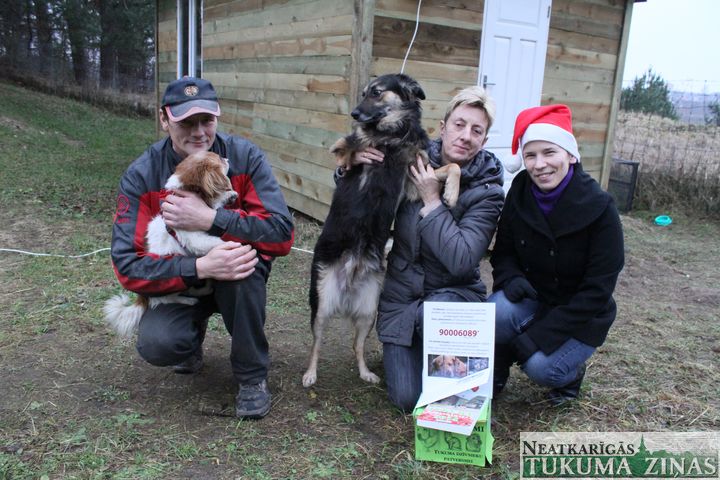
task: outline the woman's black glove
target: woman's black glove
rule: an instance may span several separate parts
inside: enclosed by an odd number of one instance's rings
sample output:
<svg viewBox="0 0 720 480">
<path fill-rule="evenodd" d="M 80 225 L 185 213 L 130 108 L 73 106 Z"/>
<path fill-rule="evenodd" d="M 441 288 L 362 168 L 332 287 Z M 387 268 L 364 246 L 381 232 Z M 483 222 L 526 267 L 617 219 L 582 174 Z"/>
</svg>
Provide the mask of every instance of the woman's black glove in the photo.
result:
<svg viewBox="0 0 720 480">
<path fill-rule="evenodd" d="M 516 303 L 525 298 L 537 299 L 537 292 L 527 280 L 524 276 L 519 276 L 511 279 L 503 288 L 504 293 L 507 299 L 512 303 Z"/>
</svg>

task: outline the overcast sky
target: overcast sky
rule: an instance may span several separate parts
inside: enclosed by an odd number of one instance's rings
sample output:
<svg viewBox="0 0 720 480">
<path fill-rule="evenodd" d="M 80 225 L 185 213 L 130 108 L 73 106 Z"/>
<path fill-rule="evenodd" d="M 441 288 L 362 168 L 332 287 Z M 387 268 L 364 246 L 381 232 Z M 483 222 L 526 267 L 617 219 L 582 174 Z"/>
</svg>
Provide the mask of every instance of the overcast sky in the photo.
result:
<svg viewBox="0 0 720 480">
<path fill-rule="evenodd" d="M 720 0 L 648 0 L 634 3 L 627 54 L 623 79 L 625 84 L 640 76 L 650 67 L 672 85 L 672 89 L 711 93 L 720 91 Z"/>
</svg>

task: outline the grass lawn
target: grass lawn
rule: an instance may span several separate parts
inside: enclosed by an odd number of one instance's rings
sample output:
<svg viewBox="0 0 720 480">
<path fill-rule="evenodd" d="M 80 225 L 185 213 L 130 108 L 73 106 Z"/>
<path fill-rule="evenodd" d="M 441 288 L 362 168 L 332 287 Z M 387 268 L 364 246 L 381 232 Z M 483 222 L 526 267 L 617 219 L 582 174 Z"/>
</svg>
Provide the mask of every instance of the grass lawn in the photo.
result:
<svg viewBox="0 0 720 480">
<path fill-rule="evenodd" d="M 515 366 L 505 391 L 493 404 L 494 463 L 486 468 L 415 461 L 412 417 L 396 412 L 387 401 L 383 385 L 368 385 L 359 379 L 351 350 L 351 328 L 339 321 L 329 327 L 320 362 L 318 385 L 306 390 L 301 384 L 311 340 L 307 291 L 310 254 L 297 250 L 275 262 L 270 279 L 267 328 L 273 358 L 269 381 L 273 396 L 273 410 L 263 421 L 240 421 L 230 415 L 236 390 L 230 370 L 228 337 L 219 319 L 213 319 L 205 346 L 206 368 L 198 375 L 178 376 L 166 368 L 151 367 L 140 360 L 131 341 L 119 340 L 101 321 L 102 302 L 119 291 L 106 251 L 82 258 L 39 257 L 0 251 L 0 431 L 0 479 L 74 478 L 181 479 L 295 479 L 318 478 L 427 479 L 518 478 L 520 431 L 718 431 L 720 420 L 720 226 L 676 212 L 636 212 L 623 218 L 627 262 L 617 288 L 619 315 L 607 341 L 591 359 L 580 400 L 557 409 L 544 402 L 544 389 L 531 384 Z M 153 120 L 121 117 L 76 102 L 59 99 L 2 82 L 4 96 L 0 122 L 0 226 L 0 248 L 73 255 L 108 247 L 117 183 L 123 171 L 156 137 Z M 312 250 L 318 230 L 317 225 L 297 216 L 297 247 Z M 372 332 L 367 355 L 370 368 L 382 376 L 381 348 Z M 670 227 L 656 227 L 651 219 L 659 213 L 670 213 L 675 220 Z"/>
</svg>

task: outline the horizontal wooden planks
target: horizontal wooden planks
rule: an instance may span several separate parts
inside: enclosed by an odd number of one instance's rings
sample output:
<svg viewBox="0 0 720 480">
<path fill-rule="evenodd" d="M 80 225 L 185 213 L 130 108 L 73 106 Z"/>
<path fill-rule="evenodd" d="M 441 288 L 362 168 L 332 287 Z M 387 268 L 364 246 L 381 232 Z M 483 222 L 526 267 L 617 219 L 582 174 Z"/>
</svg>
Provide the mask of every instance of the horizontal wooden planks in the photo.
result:
<svg viewBox="0 0 720 480">
<path fill-rule="evenodd" d="M 440 2 L 426 2 L 421 5 L 420 14 L 422 23 L 441 25 L 463 29 L 478 29 L 482 26 L 484 2 L 480 1 L 462 1 L 447 0 Z M 417 13 L 417 2 L 404 0 L 376 0 L 376 15 L 384 17 L 415 21 Z"/>
<path fill-rule="evenodd" d="M 438 81 L 465 84 L 475 84 L 478 76 L 478 64 L 470 66 L 431 62 L 423 61 L 410 58 L 406 62 L 405 69 L 405 73 L 417 79 L 436 80 Z M 376 56 L 373 60 L 371 71 L 371 76 L 377 76 L 388 73 L 398 73 L 402 66 L 402 58 L 398 58 L 382 57 Z"/>
<path fill-rule="evenodd" d="M 352 46 L 353 2 L 339 2 L 335 0 L 300 1 L 259 3 L 250 1 L 209 4 L 204 16 L 203 48 L 204 74 L 217 88 L 223 110 L 222 125 L 232 132 L 246 136 L 264 150 L 291 206 L 317 218 L 324 218 L 334 190 L 333 173 L 335 165 L 328 148 L 350 129 L 348 94 Z"/>
<path fill-rule="evenodd" d="M 331 56 L 349 56 L 352 44 L 352 37 L 348 34 L 343 35 L 317 36 L 302 38 L 255 40 L 244 42 L 237 41 L 218 45 L 205 47 L 203 51 L 203 57 L 205 61 L 214 61 L 234 59 L 255 59 L 265 57 L 275 58 L 280 57 L 306 57 L 321 56 L 327 58 Z"/>
<path fill-rule="evenodd" d="M 288 2 L 253 10 L 244 11 L 239 14 L 219 16 L 214 15 L 212 10 L 206 8 L 204 18 L 204 34 L 212 35 L 230 32 L 237 32 L 245 30 L 266 27 L 270 28 L 281 25 L 294 25 L 300 22 L 322 21 L 329 18 L 353 16 L 353 2 L 332 0 L 316 0 L 302 2 Z"/>
<path fill-rule="evenodd" d="M 223 109 L 222 127 L 250 138 L 266 151 L 291 206 L 317 218 L 324 218 L 334 187 L 332 176 L 334 162 L 328 146 L 350 129 L 349 112 L 356 102 L 348 100 L 353 55 L 358 46 L 353 44 L 354 0 L 204 0 L 203 74 L 216 85 Z M 595 176 L 602 170 L 625 8 L 624 0 L 553 0 L 542 102 L 566 102 L 573 110 L 575 134 L 579 141 L 585 169 Z M 423 103 L 423 124 L 433 138 L 448 101 L 461 87 L 476 84 L 484 3 L 461 0 L 436 0 L 422 4 L 420 27 L 404 71 L 419 81 L 428 98 Z M 407 0 L 375 0 L 370 76 L 398 72 L 415 27 L 416 2 Z M 159 77 L 170 78 L 169 68 L 176 60 L 176 39 L 173 0 L 160 0 L 157 43 Z"/>
<path fill-rule="evenodd" d="M 480 47 L 480 25 L 473 29 L 462 29 L 440 25 L 427 24 L 423 22 L 420 27 L 408 58 L 427 62 L 471 66 L 478 66 Z M 373 47 L 373 55 L 379 57 L 404 58 L 415 27 L 415 22 L 406 20 L 375 16 Z"/>
<path fill-rule="evenodd" d="M 297 192 L 295 190 L 286 188 L 281 185 L 281 189 L 288 205 L 292 208 L 315 219 L 324 220 L 329 212 L 329 204 L 326 204 Z"/>
<path fill-rule="evenodd" d="M 553 0 L 548 46 L 541 103 L 564 103 L 569 105 L 573 112 L 573 127 L 579 146 L 584 168 L 597 179 L 601 178 L 603 170 L 610 167 L 604 164 L 605 152 L 611 121 L 610 114 L 615 88 L 616 74 L 625 10 L 625 2 L 612 0 Z"/>
</svg>

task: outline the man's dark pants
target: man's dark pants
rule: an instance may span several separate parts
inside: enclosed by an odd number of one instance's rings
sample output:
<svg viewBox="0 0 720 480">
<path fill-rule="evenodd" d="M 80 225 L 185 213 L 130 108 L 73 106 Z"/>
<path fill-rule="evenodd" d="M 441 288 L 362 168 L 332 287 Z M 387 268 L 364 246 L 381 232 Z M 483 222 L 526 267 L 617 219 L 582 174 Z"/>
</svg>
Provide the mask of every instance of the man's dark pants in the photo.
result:
<svg viewBox="0 0 720 480">
<path fill-rule="evenodd" d="M 256 384 L 267 378 L 269 363 L 269 346 L 264 332 L 266 297 L 266 284 L 270 269 L 270 263 L 260 259 L 252 276 L 243 280 L 230 282 L 215 281 L 213 294 L 199 298 L 199 303 L 192 306 L 180 304 L 162 304 L 153 309 L 148 309 L 141 319 L 138 331 L 137 349 L 142 358 L 156 366 L 177 365 L 191 356 L 202 344 L 205 332 L 204 323 L 210 315 L 217 312 L 221 313 L 227 330 L 232 337 L 230 360 L 236 381 L 243 384 Z"/>
</svg>

